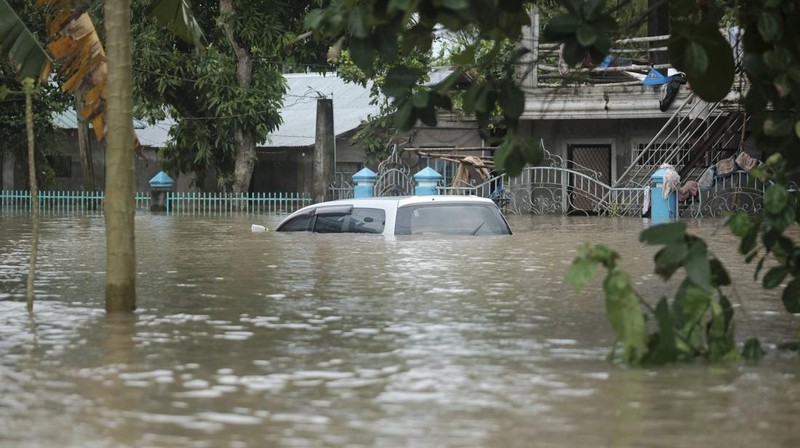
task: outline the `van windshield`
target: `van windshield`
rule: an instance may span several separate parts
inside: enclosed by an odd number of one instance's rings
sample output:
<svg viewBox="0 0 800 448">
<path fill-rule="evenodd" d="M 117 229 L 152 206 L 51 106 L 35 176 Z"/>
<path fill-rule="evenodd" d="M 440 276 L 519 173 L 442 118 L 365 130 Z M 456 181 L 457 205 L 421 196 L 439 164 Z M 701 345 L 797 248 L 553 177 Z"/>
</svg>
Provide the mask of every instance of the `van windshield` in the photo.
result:
<svg viewBox="0 0 800 448">
<path fill-rule="evenodd" d="M 400 207 L 397 211 L 395 234 L 400 235 L 433 234 L 460 235 L 506 235 L 511 234 L 511 230 L 497 207 L 489 204 L 460 203 L 448 204 L 436 203 L 438 204 L 417 204 Z"/>
</svg>

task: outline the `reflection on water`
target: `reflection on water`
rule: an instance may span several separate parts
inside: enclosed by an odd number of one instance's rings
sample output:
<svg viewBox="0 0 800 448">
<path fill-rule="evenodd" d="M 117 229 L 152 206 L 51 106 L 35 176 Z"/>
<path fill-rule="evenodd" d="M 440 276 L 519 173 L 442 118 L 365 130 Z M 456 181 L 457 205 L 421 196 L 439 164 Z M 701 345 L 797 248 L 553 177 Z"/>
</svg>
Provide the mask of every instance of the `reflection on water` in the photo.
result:
<svg viewBox="0 0 800 448">
<path fill-rule="evenodd" d="M 672 294 L 678 281 L 665 285 L 651 274 L 654 250 L 636 240 L 645 223 L 637 219 L 509 217 L 516 234 L 509 237 L 389 239 L 373 235 L 317 235 L 249 232 L 251 218 L 137 216 L 138 310 L 135 316 L 107 317 L 103 311 L 104 238 L 102 216 L 44 216 L 34 316 L 25 313 L 25 274 L 30 239 L 28 215 L 4 214 L 0 221 L 0 446 L 414 446 L 559 447 L 720 446 L 800 446 L 800 384 L 797 358 L 774 350 L 774 344 L 792 336 L 799 322 L 784 312 L 777 292 L 763 292 L 752 280 L 753 266 L 728 263 L 737 284 L 732 294 L 739 313 L 739 341 L 755 333 L 772 351 L 759 365 L 685 366 L 643 370 L 614 367 L 604 360 L 612 341 L 598 282 L 579 294 L 564 285 L 563 276 L 582 241 L 604 242 L 620 252 L 639 289 L 649 297 Z M 689 224 L 723 260 L 737 260 L 735 240 L 708 221 Z"/>
</svg>

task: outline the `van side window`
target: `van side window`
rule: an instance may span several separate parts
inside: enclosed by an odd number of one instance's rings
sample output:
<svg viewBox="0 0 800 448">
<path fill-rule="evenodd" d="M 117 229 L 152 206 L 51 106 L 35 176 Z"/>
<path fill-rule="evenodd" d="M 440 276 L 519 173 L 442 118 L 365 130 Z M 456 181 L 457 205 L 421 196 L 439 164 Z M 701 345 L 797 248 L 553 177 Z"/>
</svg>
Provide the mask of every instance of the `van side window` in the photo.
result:
<svg viewBox="0 0 800 448">
<path fill-rule="evenodd" d="M 359 208 L 355 208 L 352 213 L 347 231 L 355 233 L 383 233 L 385 224 L 385 214 L 384 210 L 379 209 Z"/>
<path fill-rule="evenodd" d="M 319 211 L 317 213 L 313 231 L 319 233 L 382 233 L 385 225 L 385 215 L 383 210 L 362 208 L 351 208 L 347 210 L 327 210 L 323 212 Z"/>
<path fill-rule="evenodd" d="M 348 218 L 348 214 L 342 213 L 327 213 L 325 214 L 317 214 L 314 226 L 313 231 L 319 233 L 341 233 L 343 230 L 343 224 Z"/>
<path fill-rule="evenodd" d="M 309 231 L 309 222 L 312 215 L 307 214 L 298 216 L 287 222 L 281 227 L 281 231 Z"/>
<path fill-rule="evenodd" d="M 360 233 L 383 234 L 386 219 L 384 210 L 371 208 L 355 208 L 351 205 L 320 207 L 310 211 L 306 214 L 294 217 L 281 226 L 278 230 L 283 231 L 310 231 L 318 233 Z"/>
</svg>

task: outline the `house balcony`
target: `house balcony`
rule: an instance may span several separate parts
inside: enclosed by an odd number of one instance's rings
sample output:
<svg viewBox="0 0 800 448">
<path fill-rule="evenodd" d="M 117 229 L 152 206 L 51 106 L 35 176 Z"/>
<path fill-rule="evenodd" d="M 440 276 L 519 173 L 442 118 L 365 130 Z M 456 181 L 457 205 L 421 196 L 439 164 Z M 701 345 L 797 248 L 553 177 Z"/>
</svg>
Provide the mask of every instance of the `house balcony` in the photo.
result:
<svg viewBox="0 0 800 448">
<path fill-rule="evenodd" d="M 516 73 L 526 98 L 522 120 L 639 119 L 656 119 L 668 117 L 689 98 L 692 98 L 690 84 L 682 84 L 667 108 L 662 106 L 669 83 L 670 76 L 679 72 L 667 62 L 667 47 L 669 35 L 639 37 L 616 40 L 604 61 L 595 65 L 590 60 L 571 67 L 566 64 L 560 54 L 560 43 L 543 42 L 540 37 L 541 28 L 538 14 L 534 10 L 531 14 L 531 26 L 524 28 L 521 44 L 530 51 L 520 62 Z M 739 77 L 736 81 L 728 97 L 722 102 L 720 112 L 738 107 L 738 101 L 745 86 L 744 77 Z M 738 27 L 722 31 L 731 44 L 738 63 L 741 53 L 739 45 L 741 35 Z M 643 80 L 656 71 L 665 83 L 658 85 L 644 85 Z"/>
</svg>

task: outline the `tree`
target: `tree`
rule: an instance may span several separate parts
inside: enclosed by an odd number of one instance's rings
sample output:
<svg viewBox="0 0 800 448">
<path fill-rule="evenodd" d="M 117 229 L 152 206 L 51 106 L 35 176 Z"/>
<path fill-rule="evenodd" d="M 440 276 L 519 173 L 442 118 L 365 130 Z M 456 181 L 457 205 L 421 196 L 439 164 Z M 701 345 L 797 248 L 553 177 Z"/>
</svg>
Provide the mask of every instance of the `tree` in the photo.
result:
<svg viewBox="0 0 800 448">
<path fill-rule="evenodd" d="M 787 311 L 800 313 L 800 247 L 783 232 L 800 221 L 799 192 L 787 190 L 789 176 L 800 168 L 800 120 L 798 116 L 800 96 L 800 12 L 796 2 L 788 0 L 745 1 L 737 3 L 674 1 L 669 3 L 671 37 L 668 50 L 670 62 L 685 73 L 696 94 L 706 101 L 718 101 L 729 93 L 735 74 L 733 51 L 718 29 L 724 17 L 736 16 L 744 31 L 744 69 L 750 85 L 744 104 L 753 121 L 757 145 L 770 155 L 765 165 L 754 170 L 754 174 L 770 184 L 764 199 L 764 211 L 754 216 L 732 215 L 728 224 L 741 241 L 740 251 L 748 261 L 757 260 L 756 276 L 769 259 L 776 265 L 762 276 L 764 288 L 775 288 L 788 282 L 782 296 Z M 733 309 L 719 288 L 730 282 L 720 260 L 714 258 L 704 241 L 687 234 L 680 223 L 649 228 L 639 237 L 643 242 L 665 246 L 656 254 L 656 273 L 666 279 L 682 268 L 687 275 L 670 308 L 664 299 L 655 308 L 635 292 L 629 279 L 617 266 L 618 254 L 601 245 L 583 248 L 568 276 L 573 285 L 584 284 L 599 263 L 609 269 L 604 284 L 609 321 L 623 347 L 622 361 L 664 363 L 700 357 L 715 360 L 738 356 L 733 341 Z M 429 50 L 435 27 L 442 25 L 456 33 L 474 25 L 480 40 L 491 42 L 490 56 L 499 55 L 499 43 L 506 39 L 517 41 L 522 26 L 528 23 L 527 1 L 469 0 L 455 2 L 411 1 L 352 2 L 341 0 L 309 14 L 306 23 L 316 36 L 350 49 L 354 63 L 368 74 L 373 74 L 372 61 L 378 56 L 389 62 L 396 60 L 400 48 Z M 524 97 L 511 76 L 501 76 L 473 82 L 464 95 L 464 110 L 475 115 L 479 125 L 486 122 L 496 105 L 509 132 L 495 155 L 495 166 L 514 176 L 528 163 L 537 164 L 542 153 L 516 132 Z M 552 15 L 543 33 L 548 40 L 563 43 L 566 62 L 574 65 L 588 56 L 597 63 L 609 50 L 617 25 L 604 0 L 559 0 L 564 12 Z M 388 70 L 384 90 L 397 107 L 395 121 L 401 129 L 408 129 L 416 123 L 435 124 L 435 107 L 452 108 L 453 85 L 459 72 L 432 89 L 418 86 L 409 70 L 401 67 Z M 465 70 L 476 65 L 476 45 L 468 45 L 452 58 Z M 648 334 L 642 320 L 642 312 L 651 315 L 658 324 L 658 331 Z M 761 354 L 757 341 L 748 341 L 743 349 L 746 357 Z M 519 49 L 510 59 L 516 63 L 527 50 Z"/>
<path fill-rule="evenodd" d="M 130 19 L 130 0 L 105 1 L 104 14 L 108 53 L 108 82 L 106 162 L 107 172 L 104 212 L 106 227 L 106 250 L 107 266 L 105 299 L 107 312 L 133 311 L 136 307 L 135 281 L 136 277 L 136 263 L 134 237 L 135 191 L 133 138 L 132 90 Z"/>
<path fill-rule="evenodd" d="M 215 170 L 223 188 L 231 188 L 235 193 L 248 192 L 255 160 L 255 147 L 282 123 L 279 111 L 286 87 L 282 74 L 288 71 L 308 69 L 308 62 L 321 69 L 326 69 L 324 46 L 301 39 L 303 16 L 317 0 L 235 2 L 231 0 L 204 0 L 192 2 L 200 26 L 205 30 L 209 45 L 201 54 L 150 22 L 137 22 L 134 26 L 134 37 L 136 96 L 141 100 L 139 110 L 154 119 L 163 117 L 167 112 L 179 120 L 172 130 L 173 141 L 160 154 L 162 165 L 169 173 L 194 172 L 200 177 L 209 170 Z M 136 1 L 133 8 L 140 12 L 148 2 Z"/>
</svg>

